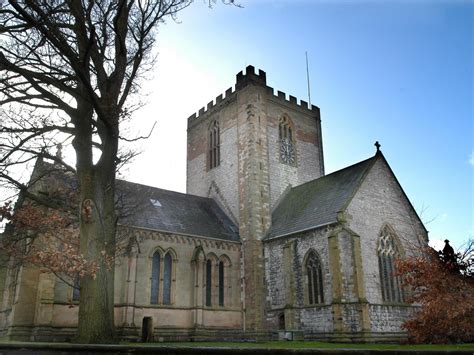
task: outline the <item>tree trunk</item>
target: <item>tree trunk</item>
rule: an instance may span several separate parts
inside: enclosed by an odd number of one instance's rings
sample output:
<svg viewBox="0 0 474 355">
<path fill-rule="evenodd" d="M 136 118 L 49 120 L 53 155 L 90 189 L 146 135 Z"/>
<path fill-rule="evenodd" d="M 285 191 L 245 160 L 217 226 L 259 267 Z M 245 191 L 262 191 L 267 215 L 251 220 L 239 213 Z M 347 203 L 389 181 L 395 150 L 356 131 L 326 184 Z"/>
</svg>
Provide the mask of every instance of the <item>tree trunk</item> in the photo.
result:
<svg viewBox="0 0 474 355">
<path fill-rule="evenodd" d="M 80 238 L 80 252 L 90 261 L 96 261 L 98 268 L 95 278 L 88 276 L 81 278 L 80 285 L 79 318 L 78 331 L 75 341 L 79 343 L 111 343 L 114 339 L 114 263 L 115 241 L 116 219 L 114 205 L 114 177 L 104 178 L 99 171 L 93 178 L 89 179 L 85 176 L 81 185 Z"/>
<path fill-rule="evenodd" d="M 83 343 L 110 343 L 114 341 L 114 269 L 116 220 L 115 203 L 115 162 L 118 144 L 118 125 L 103 129 L 101 137 L 105 146 L 97 163 L 93 165 L 92 143 L 92 128 L 89 124 L 80 125 L 80 132 L 73 141 L 77 159 L 77 172 L 80 194 L 80 252 L 88 261 L 96 263 L 97 269 L 95 277 L 87 276 L 82 277 L 80 281 L 79 316 L 76 342 Z M 84 105 L 84 117 L 87 113 L 91 114 L 92 110 L 85 110 L 88 106 Z"/>
</svg>

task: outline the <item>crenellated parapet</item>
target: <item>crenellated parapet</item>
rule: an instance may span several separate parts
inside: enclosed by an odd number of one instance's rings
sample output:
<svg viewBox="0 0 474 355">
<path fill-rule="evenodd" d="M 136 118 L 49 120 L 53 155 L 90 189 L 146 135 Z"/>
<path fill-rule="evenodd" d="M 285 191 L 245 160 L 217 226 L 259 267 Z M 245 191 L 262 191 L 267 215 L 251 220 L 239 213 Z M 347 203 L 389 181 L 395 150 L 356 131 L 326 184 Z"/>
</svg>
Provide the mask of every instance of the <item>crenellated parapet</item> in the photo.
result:
<svg viewBox="0 0 474 355">
<path fill-rule="evenodd" d="M 317 115 L 319 118 L 319 107 L 312 105 L 310 106 L 305 100 L 299 100 L 295 97 L 291 95 L 288 95 L 284 92 L 280 91 L 276 91 L 271 87 L 267 86 L 266 81 L 266 75 L 265 71 L 259 69 L 257 74 L 254 66 L 250 65 L 246 67 L 245 73 L 241 70 L 236 76 L 236 80 L 235 89 L 232 87 L 226 90 L 225 93 L 218 96 L 212 101 L 188 118 L 188 125 L 224 102 L 230 99 L 235 93 L 249 85 L 257 85 L 265 88 L 267 94 L 275 100 L 285 104 L 289 104 L 296 107 L 301 110 L 307 111 Z"/>
</svg>

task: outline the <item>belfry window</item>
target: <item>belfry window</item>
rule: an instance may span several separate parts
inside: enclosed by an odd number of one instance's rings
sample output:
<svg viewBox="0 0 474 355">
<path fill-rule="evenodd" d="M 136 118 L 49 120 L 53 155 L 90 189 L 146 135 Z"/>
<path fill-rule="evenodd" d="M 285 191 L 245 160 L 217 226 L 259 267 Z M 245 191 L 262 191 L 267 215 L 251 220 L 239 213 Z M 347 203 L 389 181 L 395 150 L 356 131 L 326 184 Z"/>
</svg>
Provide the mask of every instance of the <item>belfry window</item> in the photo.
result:
<svg viewBox="0 0 474 355">
<path fill-rule="evenodd" d="M 209 130 L 209 155 L 208 153 L 209 161 L 209 169 L 212 169 L 220 165 L 220 133 L 219 122 L 216 120 L 211 123 Z"/>
<path fill-rule="evenodd" d="M 379 238 L 378 255 L 379 268 L 382 298 L 384 302 L 404 302 L 403 290 L 401 286 L 401 282 L 399 277 L 395 275 L 395 259 L 400 256 L 394 232 L 387 225 L 382 231 Z"/>
<path fill-rule="evenodd" d="M 174 259 L 173 261 L 172 251 L 168 251 L 163 258 L 159 250 L 153 254 L 151 265 L 151 283 L 150 304 L 156 304 L 171 305 L 172 302 L 173 276 Z"/>
<path fill-rule="evenodd" d="M 316 252 L 312 250 L 307 257 L 305 265 L 306 270 L 307 284 L 308 304 L 319 304 L 324 303 L 323 282 L 323 278 L 321 264 L 318 256 Z"/>
<path fill-rule="evenodd" d="M 291 122 L 287 116 L 282 116 L 279 121 L 279 131 L 280 153 L 280 160 L 281 162 L 292 166 L 296 165 L 296 158 L 294 146 L 294 133 Z"/>
</svg>

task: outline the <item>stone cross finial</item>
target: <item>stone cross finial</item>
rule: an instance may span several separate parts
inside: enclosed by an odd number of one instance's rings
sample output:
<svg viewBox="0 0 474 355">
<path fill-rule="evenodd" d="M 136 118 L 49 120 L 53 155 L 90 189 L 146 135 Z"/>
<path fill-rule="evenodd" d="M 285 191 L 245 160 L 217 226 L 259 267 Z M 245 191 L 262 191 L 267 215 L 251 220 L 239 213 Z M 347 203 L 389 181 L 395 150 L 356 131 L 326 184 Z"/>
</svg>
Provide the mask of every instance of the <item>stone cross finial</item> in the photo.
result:
<svg viewBox="0 0 474 355">
<path fill-rule="evenodd" d="M 377 150 L 377 152 L 380 152 L 380 149 L 381 145 L 377 140 L 374 144 Z"/>
</svg>

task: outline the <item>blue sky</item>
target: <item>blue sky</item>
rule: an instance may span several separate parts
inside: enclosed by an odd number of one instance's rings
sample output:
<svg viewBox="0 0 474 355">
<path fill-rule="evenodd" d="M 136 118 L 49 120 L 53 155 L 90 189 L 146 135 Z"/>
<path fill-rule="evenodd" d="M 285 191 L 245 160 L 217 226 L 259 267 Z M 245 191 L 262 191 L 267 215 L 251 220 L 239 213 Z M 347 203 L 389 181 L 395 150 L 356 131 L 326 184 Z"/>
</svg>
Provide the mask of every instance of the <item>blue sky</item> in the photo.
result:
<svg viewBox="0 0 474 355">
<path fill-rule="evenodd" d="M 411 201 L 427 225 L 432 240 L 450 239 L 457 247 L 474 235 L 473 220 L 474 187 L 473 182 L 474 156 L 473 99 L 474 3 L 470 1 L 355 1 L 241 0 L 242 9 L 216 4 L 212 10 L 199 0 L 179 15 L 179 23 L 169 21 L 159 28 L 157 46 L 159 54 L 156 67 L 142 86 L 149 104 L 136 115 L 133 125 L 144 133 L 156 120 L 157 126 L 151 138 L 139 147 L 144 151 L 123 174 L 132 181 L 185 192 L 186 118 L 235 83 L 235 74 L 250 64 L 267 72 L 267 85 L 307 101 L 305 51 L 308 52 L 312 103 L 321 108 L 325 164 L 328 173 L 367 158 L 375 153 L 374 141 L 380 141 L 383 152 Z"/>
</svg>

